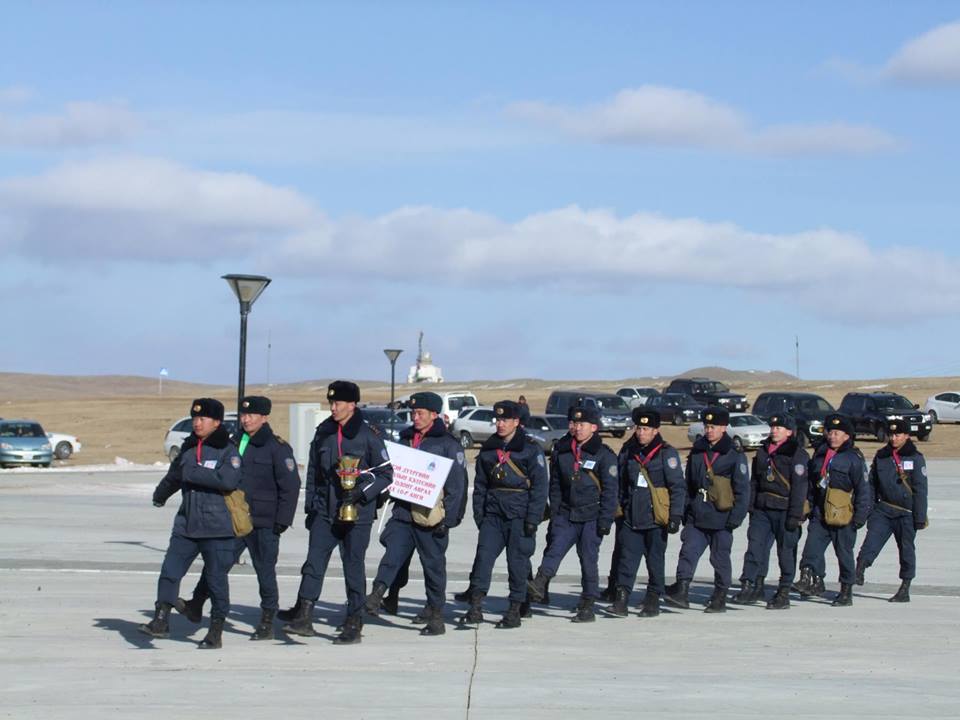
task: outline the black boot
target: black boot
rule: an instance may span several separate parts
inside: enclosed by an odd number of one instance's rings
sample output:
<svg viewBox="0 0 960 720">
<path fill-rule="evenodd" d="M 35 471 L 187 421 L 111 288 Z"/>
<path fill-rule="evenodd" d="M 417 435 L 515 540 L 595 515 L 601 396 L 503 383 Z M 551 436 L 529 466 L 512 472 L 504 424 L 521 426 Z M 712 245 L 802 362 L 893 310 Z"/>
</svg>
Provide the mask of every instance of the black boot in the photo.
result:
<svg viewBox="0 0 960 720">
<path fill-rule="evenodd" d="M 365 603 L 365 609 L 368 614 L 375 617 L 379 616 L 382 601 L 387 590 L 387 585 L 382 582 L 376 581 L 373 586 L 370 594 L 366 596 Z"/>
<path fill-rule="evenodd" d="M 300 611 L 300 607 L 302 599 L 299 596 L 294 606 L 284 610 L 278 610 L 276 614 L 277 619 L 286 622 L 293 620 L 297 616 Z"/>
<path fill-rule="evenodd" d="M 521 627 L 520 602 L 510 601 L 509 607 L 501 619 L 497 622 L 495 627 L 501 629 L 511 629 Z"/>
<path fill-rule="evenodd" d="M 524 601 L 520 606 L 520 616 L 525 619 L 533 617 L 533 613 L 531 607 L 531 603 L 528 601 Z"/>
<path fill-rule="evenodd" d="M 754 585 L 754 591 L 751 600 L 751 604 L 758 601 L 764 601 L 765 599 L 764 590 L 765 576 L 759 576 Z"/>
<path fill-rule="evenodd" d="M 852 604 L 852 584 L 846 583 L 841 583 L 841 589 L 834 601 L 832 602 L 832 606 L 836 607 L 851 606 Z"/>
<path fill-rule="evenodd" d="M 550 600 L 549 587 L 551 579 L 548 579 L 544 586 L 544 592 L 543 597 L 540 603 L 544 605 L 550 605 Z"/>
<path fill-rule="evenodd" d="M 527 580 L 527 589 L 528 599 L 533 602 L 542 602 L 546 591 L 546 587 L 550 579 L 540 568 L 537 573 L 536 577 L 532 580 Z"/>
<path fill-rule="evenodd" d="M 196 623 L 200 623 L 202 619 L 203 606 L 207 598 L 205 595 L 199 594 L 195 590 L 193 596 L 189 601 L 185 601 L 180 597 L 174 606 L 178 613 L 182 614 L 191 622 Z"/>
<path fill-rule="evenodd" d="M 616 589 L 614 600 L 609 609 L 610 613 L 618 617 L 628 617 L 628 603 L 630 592 L 626 587 L 618 586 Z"/>
<path fill-rule="evenodd" d="M 468 585 L 468 588 L 462 592 L 456 593 L 453 596 L 454 600 L 461 602 L 469 602 L 471 598 L 473 591 L 473 587 Z"/>
<path fill-rule="evenodd" d="M 867 567 L 862 558 L 858 557 L 855 570 L 855 584 L 861 586 L 865 584 L 865 571 Z"/>
<path fill-rule="evenodd" d="M 766 608 L 775 610 L 786 609 L 790 608 L 789 591 L 789 587 L 779 587 L 771 600 L 767 603 Z"/>
<path fill-rule="evenodd" d="M 572 619 L 572 622 L 581 623 L 594 622 L 596 618 L 595 614 L 594 605 L 595 602 L 593 598 L 581 598 L 581 602 L 578 606 L 576 614 Z"/>
<path fill-rule="evenodd" d="M 445 627 L 442 609 L 428 606 L 425 611 L 428 616 L 425 628 L 421 628 L 420 635 L 425 636 L 435 636 L 445 634 Z"/>
<path fill-rule="evenodd" d="M 741 590 L 731 598 L 731 603 L 745 605 L 752 605 L 755 601 L 755 586 L 753 582 L 749 580 L 743 580 L 741 583 Z"/>
<path fill-rule="evenodd" d="M 167 638 L 169 635 L 169 618 L 172 607 L 170 604 L 156 601 L 154 617 L 149 623 L 145 623 L 138 626 L 139 631 L 156 638 Z"/>
<path fill-rule="evenodd" d="M 715 587 L 714 591 L 711 597 L 705 607 L 704 612 L 709 613 L 722 613 L 726 611 L 726 592 L 724 588 Z"/>
<path fill-rule="evenodd" d="M 361 643 L 363 622 L 363 613 L 361 611 L 348 616 L 344 624 L 342 633 L 333 639 L 333 644 L 339 645 L 354 644 Z"/>
<path fill-rule="evenodd" d="M 647 590 L 643 602 L 642 609 L 638 616 L 646 618 L 659 616 L 660 610 L 660 595 L 652 590 Z"/>
<path fill-rule="evenodd" d="M 252 640 L 263 640 L 274 638 L 273 626 L 273 622 L 275 614 L 274 610 L 262 609 L 261 618 L 259 623 L 251 637 Z"/>
<path fill-rule="evenodd" d="M 381 609 L 389 615 L 397 615 L 398 611 L 399 597 L 399 589 L 394 590 L 395 589 L 391 587 L 390 591 L 383 598 L 380 604 Z"/>
<path fill-rule="evenodd" d="M 209 629 L 205 637 L 199 642 L 199 649 L 220 649 L 222 646 L 222 633 L 224 625 L 224 618 L 211 618 Z"/>
<path fill-rule="evenodd" d="M 431 606 L 427 603 L 421 610 L 411 621 L 411 624 L 420 625 L 426 624 L 429 622 Z"/>
<path fill-rule="evenodd" d="M 460 618 L 459 622 L 463 625 L 468 624 L 478 624 L 483 622 L 482 606 L 485 593 L 475 590 L 471 592 L 470 601 L 470 605 L 466 614 Z"/>
<path fill-rule="evenodd" d="M 802 597 L 808 594 L 812 583 L 813 575 L 812 567 L 801 567 L 800 572 L 800 576 L 798 580 L 792 584 L 792 589 L 800 594 Z"/>
<path fill-rule="evenodd" d="M 312 618 L 314 607 L 314 602 L 301 597 L 297 601 L 296 607 L 297 613 L 288 624 L 283 627 L 283 631 L 289 634 L 308 636 L 314 636 L 315 632 L 312 623 Z"/>
<path fill-rule="evenodd" d="M 667 592 L 664 599 L 668 604 L 681 609 L 690 609 L 688 596 L 690 580 L 682 580 L 678 579 L 675 584 L 668 587 Z"/>
<path fill-rule="evenodd" d="M 825 586 L 823 578 L 815 575 L 812 579 L 812 583 L 808 595 L 815 597 L 821 597 L 825 592 Z"/>
<path fill-rule="evenodd" d="M 615 600 L 616 592 L 616 584 L 614 576 L 608 576 L 608 584 L 605 589 L 601 591 L 599 599 L 604 602 L 611 602 Z"/>
<path fill-rule="evenodd" d="M 901 585 L 895 595 L 889 598 L 888 602 L 897 603 L 905 603 L 910 602 L 909 590 L 911 583 L 911 579 L 903 579 Z"/>
</svg>

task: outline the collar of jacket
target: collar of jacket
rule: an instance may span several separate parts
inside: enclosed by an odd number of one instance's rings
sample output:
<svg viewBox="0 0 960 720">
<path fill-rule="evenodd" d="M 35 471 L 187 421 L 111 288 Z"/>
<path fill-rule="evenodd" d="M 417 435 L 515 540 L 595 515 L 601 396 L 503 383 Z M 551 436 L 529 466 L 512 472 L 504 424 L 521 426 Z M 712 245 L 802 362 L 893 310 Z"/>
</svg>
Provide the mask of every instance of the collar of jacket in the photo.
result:
<svg viewBox="0 0 960 720">
<path fill-rule="evenodd" d="M 795 454 L 799 446 L 795 438 L 791 436 L 778 448 L 775 454 L 791 457 Z M 769 453 L 769 449 L 773 441 L 769 437 L 762 442 L 765 451 Z"/>
<path fill-rule="evenodd" d="M 359 408 L 358 408 L 350 419 L 343 426 L 343 433 L 344 437 L 351 439 L 355 438 L 364 424 L 363 417 Z M 336 434 L 339 424 L 331 416 L 317 426 L 316 437 L 321 443 L 326 437 Z"/>
<path fill-rule="evenodd" d="M 495 433 L 486 440 L 481 447 L 481 451 L 486 450 L 502 450 L 507 452 L 522 451 L 526 443 L 526 437 L 521 427 L 518 427 L 513 437 L 508 444 L 504 445 L 503 439 Z"/>
<path fill-rule="evenodd" d="M 908 440 L 898 452 L 898 455 L 902 457 L 916 455 L 917 451 L 916 447 L 911 440 Z M 878 450 L 876 454 L 877 458 L 888 458 L 892 457 L 893 447 L 888 443 Z"/>
<path fill-rule="evenodd" d="M 431 426 L 424 434 L 425 437 L 440 437 L 447 433 L 446 428 L 442 420 L 438 417 Z M 400 438 L 403 440 L 408 440 L 412 438 L 416 432 L 415 427 L 411 426 L 403 429 L 400 433 Z"/>
<path fill-rule="evenodd" d="M 705 436 L 694 442 L 691 452 L 716 452 L 723 455 L 731 451 L 732 447 L 732 441 L 728 435 L 724 433 L 716 444 L 711 446 Z"/>
<path fill-rule="evenodd" d="M 846 451 L 855 450 L 853 439 L 848 439 L 835 451 L 838 455 Z M 824 440 L 817 448 L 814 457 L 823 457 L 830 448 L 828 443 Z"/>
<path fill-rule="evenodd" d="M 204 439 L 204 444 L 216 449 L 224 449 L 230 441 L 230 437 L 225 427 L 221 424 L 211 435 Z M 196 447 L 199 443 L 199 439 L 192 431 L 182 445 L 181 452 L 190 448 Z"/>
<path fill-rule="evenodd" d="M 588 441 L 581 446 L 581 451 L 593 455 L 597 454 L 602 447 L 602 442 L 599 433 L 594 433 Z M 572 453 L 575 440 L 571 435 L 568 442 L 561 444 L 559 442 L 556 449 L 558 453 Z"/>
<path fill-rule="evenodd" d="M 274 433 L 268 423 L 264 423 L 258 431 L 253 435 L 249 436 L 249 443 L 257 447 L 263 447 L 274 437 Z"/>
<path fill-rule="evenodd" d="M 662 445 L 661 451 L 670 446 L 658 431 L 651 443 L 642 446 L 634 433 L 624 444 L 623 449 L 632 454 L 639 454 L 644 456 L 648 454 L 652 449 L 658 445 Z"/>
</svg>

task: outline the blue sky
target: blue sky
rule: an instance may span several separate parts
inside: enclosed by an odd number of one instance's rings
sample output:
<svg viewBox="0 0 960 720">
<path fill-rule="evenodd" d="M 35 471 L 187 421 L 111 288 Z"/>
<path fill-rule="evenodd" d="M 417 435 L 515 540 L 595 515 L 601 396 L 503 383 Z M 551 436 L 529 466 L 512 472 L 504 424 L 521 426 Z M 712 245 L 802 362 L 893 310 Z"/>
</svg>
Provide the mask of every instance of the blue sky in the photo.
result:
<svg viewBox="0 0 960 720">
<path fill-rule="evenodd" d="M 250 315 L 248 381 L 266 380 L 268 336 L 272 382 L 339 376 L 373 379 L 387 375 L 383 347 L 405 348 L 398 367 L 413 362 L 419 329 L 447 378 L 614 378 L 671 374 L 702 365 L 793 371 L 793 337 L 800 335 L 802 376 L 844 379 L 960 373 L 960 340 L 950 330 L 960 305 L 957 202 L 960 110 L 960 13 L 954 3 L 609 3 L 94 3 L 18 4 L 4 11 L 0 81 L 0 301 L 20 326 L 0 351 L 0 371 L 155 374 L 164 366 L 175 379 L 230 383 L 236 377 L 237 309 L 222 273 L 263 273 L 274 279 Z"/>
</svg>

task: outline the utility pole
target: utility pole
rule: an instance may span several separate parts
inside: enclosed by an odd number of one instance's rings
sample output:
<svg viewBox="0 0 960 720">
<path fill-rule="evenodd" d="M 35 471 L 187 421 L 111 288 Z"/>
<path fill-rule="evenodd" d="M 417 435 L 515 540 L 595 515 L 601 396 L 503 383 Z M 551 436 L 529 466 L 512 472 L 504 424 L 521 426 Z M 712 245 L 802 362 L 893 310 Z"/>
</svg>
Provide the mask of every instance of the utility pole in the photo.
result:
<svg viewBox="0 0 960 720">
<path fill-rule="evenodd" d="M 797 380 L 800 380 L 800 361 L 799 338 L 798 334 L 795 338 L 795 354 L 796 370 L 796 374 Z"/>
<path fill-rule="evenodd" d="M 269 388 L 270 384 L 270 371 L 271 349 L 271 332 L 269 329 L 268 332 L 267 361 L 266 376 L 266 384 Z"/>
</svg>

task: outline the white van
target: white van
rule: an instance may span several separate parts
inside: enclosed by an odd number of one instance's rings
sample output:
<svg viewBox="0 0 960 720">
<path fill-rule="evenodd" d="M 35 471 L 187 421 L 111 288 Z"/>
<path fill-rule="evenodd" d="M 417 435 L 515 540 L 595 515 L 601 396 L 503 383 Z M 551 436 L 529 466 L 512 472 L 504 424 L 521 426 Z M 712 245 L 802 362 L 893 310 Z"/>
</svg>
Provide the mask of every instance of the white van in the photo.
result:
<svg viewBox="0 0 960 720">
<path fill-rule="evenodd" d="M 457 391 L 459 392 L 440 392 L 436 393 L 442 398 L 443 403 L 441 415 L 448 426 L 456 419 L 464 408 L 476 407 L 480 404 L 475 394 L 471 392 Z M 409 400 L 410 396 L 409 394 L 396 399 L 401 403 L 405 405 Z M 424 391 L 434 392 L 436 391 L 426 389 Z"/>
</svg>

